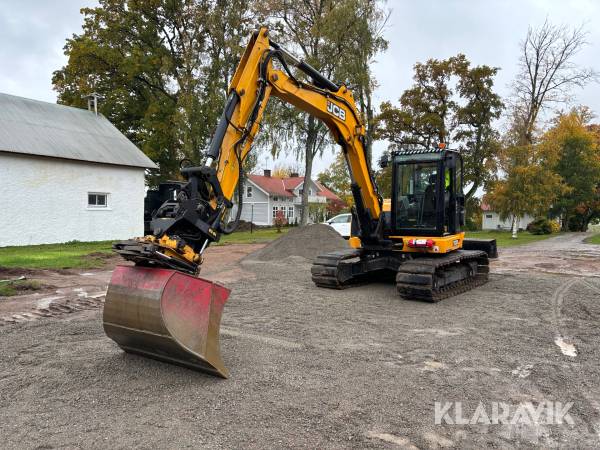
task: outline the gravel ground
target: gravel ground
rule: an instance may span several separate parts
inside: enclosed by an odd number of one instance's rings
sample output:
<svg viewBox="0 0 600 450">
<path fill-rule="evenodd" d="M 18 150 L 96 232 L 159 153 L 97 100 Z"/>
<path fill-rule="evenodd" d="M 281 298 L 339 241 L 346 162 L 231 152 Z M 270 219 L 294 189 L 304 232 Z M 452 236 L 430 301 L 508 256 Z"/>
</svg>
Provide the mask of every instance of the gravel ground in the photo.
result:
<svg viewBox="0 0 600 450">
<path fill-rule="evenodd" d="M 187 448 L 280 448 L 284 446 L 326 448 L 541 447 L 597 448 L 600 444 L 600 373 L 599 360 L 600 277 L 560 275 L 532 271 L 521 273 L 516 262 L 514 271 L 493 268 L 489 283 L 470 292 L 433 304 L 399 300 L 392 285 L 380 283 L 339 291 L 317 289 L 310 280 L 310 263 L 303 258 L 291 257 L 276 263 L 244 261 L 235 271 L 248 275 L 226 284 L 233 289 L 222 321 L 222 353 L 232 378 L 223 380 L 121 352 L 102 332 L 100 310 L 86 310 L 63 316 L 0 326 L 0 427 L 4 448 Z M 574 402 L 569 412 L 574 424 L 455 425 L 434 423 L 435 402 L 462 402 L 463 416 L 470 418 L 480 402 L 490 415 L 493 402 L 504 402 L 514 409 L 524 402 Z"/>
</svg>

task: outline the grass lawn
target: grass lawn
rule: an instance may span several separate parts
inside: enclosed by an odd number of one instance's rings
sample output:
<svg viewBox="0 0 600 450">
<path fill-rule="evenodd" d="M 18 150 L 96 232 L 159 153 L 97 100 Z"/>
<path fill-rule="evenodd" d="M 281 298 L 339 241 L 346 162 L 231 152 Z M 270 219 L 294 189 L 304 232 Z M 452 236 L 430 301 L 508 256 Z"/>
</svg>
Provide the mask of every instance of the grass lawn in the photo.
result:
<svg viewBox="0 0 600 450">
<path fill-rule="evenodd" d="M 596 234 L 586 239 L 584 242 L 589 244 L 593 244 L 600 245 L 600 234 Z"/>
<path fill-rule="evenodd" d="M 466 238 L 487 239 L 496 239 L 498 247 L 506 247 L 526 244 L 556 236 L 558 234 L 535 235 L 525 231 L 519 232 L 516 239 L 513 240 L 511 231 L 468 231 L 464 233 Z"/>
<path fill-rule="evenodd" d="M 103 241 L 101 242 L 74 242 L 68 243 L 13 247 L 4 247 L 0 248 L 0 266 L 14 268 L 47 269 L 80 268 L 95 268 L 102 267 L 104 263 L 103 256 L 111 253 L 111 241 Z"/>
<path fill-rule="evenodd" d="M 5 297 L 17 295 L 22 293 L 25 291 L 33 291 L 38 290 L 43 288 L 43 285 L 39 282 L 35 280 L 28 280 L 24 280 L 6 281 L 0 282 L 0 297 L 5 296 Z"/>
<path fill-rule="evenodd" d="M 253 243 L 262 243 L 271 241 L 280 237 L 289 231 L 290 228 L 283 227 L 280 234 L 275 228 L 262 228 L 253 230 L 253 232 L 247 231 L 234 232 L 232 235 L 222 235 L 221 240 L 217 243 L 212 245 L 244 244 Z"/>
</svg>

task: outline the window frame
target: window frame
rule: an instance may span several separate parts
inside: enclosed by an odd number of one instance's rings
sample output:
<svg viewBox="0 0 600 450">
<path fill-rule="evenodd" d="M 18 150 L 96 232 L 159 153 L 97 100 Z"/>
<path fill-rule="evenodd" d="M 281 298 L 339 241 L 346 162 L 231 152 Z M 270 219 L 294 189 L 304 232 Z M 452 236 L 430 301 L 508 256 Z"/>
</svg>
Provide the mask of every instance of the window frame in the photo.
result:
<svg viewBox="0 0 600 450">
<path fill-rule="evenodd" d="M 109 193 L 105 192 L 88 192 L 87 195 L 88 199 L 87 200 L 87 208 L 94 210 L 105 210 L 109 209 Z M 98 198 L 104 198 L 104 204 L 98 204 Z M 95 204 L 90 201 L 93 196 L 95 199 Z"/>
</svg>

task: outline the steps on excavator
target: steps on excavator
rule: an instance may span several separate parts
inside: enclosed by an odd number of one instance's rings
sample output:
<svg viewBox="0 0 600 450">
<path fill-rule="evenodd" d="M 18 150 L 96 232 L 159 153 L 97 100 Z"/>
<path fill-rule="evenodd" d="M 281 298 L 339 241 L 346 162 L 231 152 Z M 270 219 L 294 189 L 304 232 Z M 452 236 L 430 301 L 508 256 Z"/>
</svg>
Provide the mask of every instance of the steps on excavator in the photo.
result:
<svg viewBox="0 0 600 450">
<path fill-rule="evenodd" d="M 210 281 L 169 269 L 132 266 L 117 266 L 114 271 L 108 289 L 104 306 L 103 323 L 105 333 L 125 351 L 180 365 L 225 378 L 229 375 L 220 356 L 219 333 L 221 314 L 230 292 L 227 288 Z"/>
</svg>

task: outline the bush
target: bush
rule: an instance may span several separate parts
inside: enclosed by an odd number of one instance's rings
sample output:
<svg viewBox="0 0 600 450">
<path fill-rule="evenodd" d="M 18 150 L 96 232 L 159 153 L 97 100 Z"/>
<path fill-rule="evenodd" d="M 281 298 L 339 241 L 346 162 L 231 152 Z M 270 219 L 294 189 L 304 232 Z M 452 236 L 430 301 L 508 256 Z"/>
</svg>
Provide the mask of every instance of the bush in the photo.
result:
<svg viewBox="0 0 600 450">
<path fill-rule="evenodd" d="M 578 214 L 575 215 L 570 217 L 568 221 L 568 230 L 577 232 L 586 231 L 584 228 L 585 228 L 585 222 L 582 216 Z"/>
<path fill-rule="evenodd" d="M 550 220 L 551 227 L 551 231 L 553 234 L 561 231 L 561 227 L 559 223 L 556 221 L 552 220 L 551 222 Z"/>
<path fill-rule="evenodd" d="M 276 213 L 275 221 L 274 221 L 276 229 L 277 229 L 277 233 L 281 233 L 281 228 L 288 223 L 287 220 L 284 215 L 283 211 L 279 210 Z"/>
<path fill-rule="evenodd" d="M 549 234 L 553 233 L 553 222 L 546 218 L 539 218 L 528 224 L 526 230 L 531 233 L 536 235 Z"/>
</svg>

